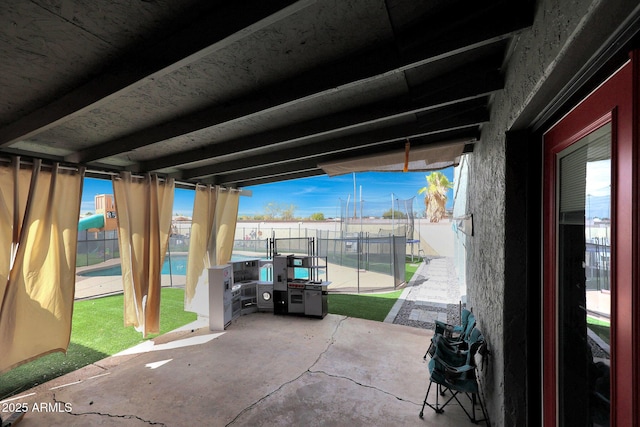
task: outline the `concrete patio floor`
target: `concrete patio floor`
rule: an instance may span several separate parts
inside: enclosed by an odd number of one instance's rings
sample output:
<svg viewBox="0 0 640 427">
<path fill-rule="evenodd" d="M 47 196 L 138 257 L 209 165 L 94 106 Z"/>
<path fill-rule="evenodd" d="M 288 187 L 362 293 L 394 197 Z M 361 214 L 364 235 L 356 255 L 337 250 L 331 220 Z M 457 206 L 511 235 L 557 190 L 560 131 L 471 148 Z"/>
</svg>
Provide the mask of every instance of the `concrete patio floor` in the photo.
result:
<svg viewBox="0 0 640 427">
<path fill-rule="evenodd" d="M 39 386 L 3 402 L 22 405 L 29 410 L 19 426 L 139 426 L 147 425 L 178 426 L 457 426 L 472 425 L 459 407 L 451 405 L 441 415 L 426 407 L 423 420 L 418 417 L 428 382 L 428 369 L 423 357 L 432 332 L 428 330 L 329 314 L 323 319 L 255 313 L 236 319 L 224 332 L 213 332 L 199 322 L 159 337 L 148 343 L 103 360 Z"/>
</svg>

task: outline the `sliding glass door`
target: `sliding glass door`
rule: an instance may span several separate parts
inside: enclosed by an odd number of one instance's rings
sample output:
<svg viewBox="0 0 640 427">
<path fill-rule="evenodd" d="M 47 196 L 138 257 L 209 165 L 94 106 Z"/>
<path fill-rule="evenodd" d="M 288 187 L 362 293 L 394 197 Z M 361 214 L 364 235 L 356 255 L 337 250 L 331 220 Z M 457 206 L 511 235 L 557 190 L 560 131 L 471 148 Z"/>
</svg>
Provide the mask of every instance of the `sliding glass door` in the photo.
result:
<svg viewBox="0 0 640 427">
<path fill-rule="evenodd" d="M 593 427 L 638 425 L 638 374 L 639 296 L 639 199 L 637 123 L 639 118 L 634 116 L 634 80 L 638 74 L 636 62 L 632 59 L 544 135 L 544 188 L 543 345 L 543 401 L 545 426 L 586 426 Z"/>
</svg>

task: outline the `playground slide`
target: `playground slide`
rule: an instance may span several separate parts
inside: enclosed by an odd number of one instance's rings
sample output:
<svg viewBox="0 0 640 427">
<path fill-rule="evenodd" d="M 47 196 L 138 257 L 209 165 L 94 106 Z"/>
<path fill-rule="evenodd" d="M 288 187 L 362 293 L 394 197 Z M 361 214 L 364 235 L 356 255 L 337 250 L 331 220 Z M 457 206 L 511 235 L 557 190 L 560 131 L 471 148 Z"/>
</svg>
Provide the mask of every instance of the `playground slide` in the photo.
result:
<svg viewBox="0 0 640 427">
<path fill-rule="evenodd" d="M 80 231 L 92 228 L 104 228 L 104 218 L 103 214 L 97 214 L 86 217 L 79 219 L 78 230 Z"/>
</svg>

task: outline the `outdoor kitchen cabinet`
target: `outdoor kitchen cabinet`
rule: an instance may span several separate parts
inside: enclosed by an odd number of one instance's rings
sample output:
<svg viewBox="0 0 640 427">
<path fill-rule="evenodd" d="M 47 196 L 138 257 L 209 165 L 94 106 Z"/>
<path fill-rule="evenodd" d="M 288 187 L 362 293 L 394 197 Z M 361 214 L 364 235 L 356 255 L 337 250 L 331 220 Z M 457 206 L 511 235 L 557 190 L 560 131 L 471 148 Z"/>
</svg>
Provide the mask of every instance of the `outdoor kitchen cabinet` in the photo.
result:
<svg viewBox="0 0 640 427">
<path fill-rule="evenodd" d="M 320 280 L 321 276 L 327 277 L 327 257 L 300 255 L 285 255 L 274 257 L 274 314 L 291 314 L 322 318 L 328 313 L 328 294 L 327 289 L 329 282 L 325 280 Z"/>
<path fill-rule="evenodd" d="M 328 311 L 328 298 L 327 285 L 317 285 L 310 289 L 308 285 L 304 292 L 305 308 L 304 313 L 306 316 L 319 317 L 324 317 Z"/>
</svg>

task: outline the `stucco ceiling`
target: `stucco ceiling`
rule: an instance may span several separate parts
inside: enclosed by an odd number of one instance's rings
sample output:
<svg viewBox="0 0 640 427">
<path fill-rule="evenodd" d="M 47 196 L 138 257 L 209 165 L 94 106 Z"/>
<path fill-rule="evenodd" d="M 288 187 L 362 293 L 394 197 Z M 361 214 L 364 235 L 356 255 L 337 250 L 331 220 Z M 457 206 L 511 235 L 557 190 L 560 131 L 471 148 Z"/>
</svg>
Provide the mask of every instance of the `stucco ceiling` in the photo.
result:
<svg viewBox="0 0 640 427">
<path fill-rule="evenodd" d="M 19 0 L 0 3 L 0 152 L 86 166 L 93 170 L 155 172 L 183 181 L 242 186 L 322 174 L 319 163 L 403 149 L 408 140 L 412 147 L 463 141 L 470 152 L 489 118 L 492 95 L 503 88 L 504 69 L 512 42 L 532 24 L 533 8 L 508 0 L 467 1 L 363 0 L 261 0 L 238 2 L 203 0 L 117 0 L 106 3 L 86 0 Z"/>
</svg>

